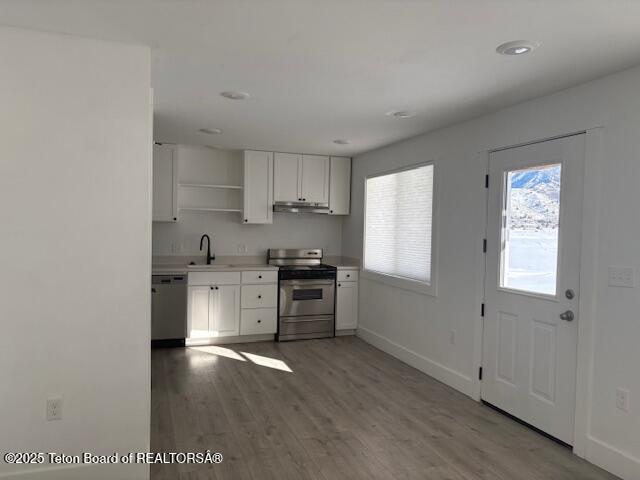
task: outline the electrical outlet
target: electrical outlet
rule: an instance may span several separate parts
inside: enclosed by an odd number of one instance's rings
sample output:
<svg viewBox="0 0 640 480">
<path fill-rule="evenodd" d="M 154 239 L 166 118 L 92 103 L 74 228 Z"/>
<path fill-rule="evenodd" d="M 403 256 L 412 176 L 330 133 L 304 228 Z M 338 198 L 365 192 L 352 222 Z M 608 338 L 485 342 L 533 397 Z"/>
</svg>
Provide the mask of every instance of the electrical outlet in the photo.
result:
<svg viewBox="0 0 640 480">
<path fill-rule="evenodd" d="M 455 345 L 456 341 L 456 331 L 451 329 L 449 337 L 449 341 L 451 345 Z"/>
<path fill-rule="evenodd" d="M 636 287 L 635 274 L 635 269 L 632 267 L 618 267 L 610 266 L 608 270 L 608 282 L 609 286 L 617 287 L 621 287 L 632 288 Z"/>
<path fill-rule="evenodd" d="M 620 410 L 625 412 L 629 412 L 630 393 L 627 389 L 618 388 L 616 391 L 616 407 Z"/>
<path fill-rule="evenodd" d="M 62 413 L 63 401 L 62 397 L 53 397 L 47 399 L 46 417 L 48 421 L 57 420 L 62 420 Z"/>
<path fill-rule="evenodd" d="M 244 244 L 238 244 L 237 247 L 237 253 L 243 254 L 247 253 L 247 246 Z"/>
</svg>

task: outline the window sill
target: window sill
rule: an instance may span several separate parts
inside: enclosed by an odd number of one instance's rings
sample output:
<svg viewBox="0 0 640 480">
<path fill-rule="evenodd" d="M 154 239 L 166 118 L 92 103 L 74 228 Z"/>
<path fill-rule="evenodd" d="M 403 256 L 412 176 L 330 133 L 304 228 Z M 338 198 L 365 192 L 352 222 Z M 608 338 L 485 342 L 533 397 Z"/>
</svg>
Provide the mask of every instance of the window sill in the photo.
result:
<svg viewBox="0 0 640 480">
<path fill-rule="evenodd" d="M 418 293 L 435 297 L 438 295 L 434 281 L 430 284 L 391 275 L 371 271 L 362 269 L 361 276 L 367 279 L 399 288 L 412 291 Z"/>
</svg>

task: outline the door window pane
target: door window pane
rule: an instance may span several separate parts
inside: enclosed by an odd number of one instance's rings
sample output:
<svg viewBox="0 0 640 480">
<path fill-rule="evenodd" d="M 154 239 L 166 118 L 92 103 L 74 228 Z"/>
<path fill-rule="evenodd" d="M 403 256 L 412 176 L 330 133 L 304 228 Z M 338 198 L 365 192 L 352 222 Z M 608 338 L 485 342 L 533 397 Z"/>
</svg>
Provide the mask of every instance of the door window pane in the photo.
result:
<svg viewBox="0 0 640 480">
<path fill-rule="evenodd" d="M 539 294 L 556 295 L 556 288 L 561 176 L 561 164 L 554 164 L 507 172 L 504 204 L 501 273 L 501 287 Z"/>
</svg>

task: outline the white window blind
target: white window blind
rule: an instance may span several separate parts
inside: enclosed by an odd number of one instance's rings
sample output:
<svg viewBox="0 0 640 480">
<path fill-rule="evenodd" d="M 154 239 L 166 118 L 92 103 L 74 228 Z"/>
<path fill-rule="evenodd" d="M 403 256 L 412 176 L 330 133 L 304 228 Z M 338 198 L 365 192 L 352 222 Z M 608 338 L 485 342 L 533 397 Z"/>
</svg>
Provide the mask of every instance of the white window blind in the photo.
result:
<svg viewBox="0 0 640 480">
<path fill-rule="evenodd" d="M 418 167 L 366 179 L 365 246 L 365 257 L 364 264 L 365 270 L 414 280 L 428 284 L 431 282 L 431 261 L 433 194 L 433 165 L 424 165 Z"/>
</svg>

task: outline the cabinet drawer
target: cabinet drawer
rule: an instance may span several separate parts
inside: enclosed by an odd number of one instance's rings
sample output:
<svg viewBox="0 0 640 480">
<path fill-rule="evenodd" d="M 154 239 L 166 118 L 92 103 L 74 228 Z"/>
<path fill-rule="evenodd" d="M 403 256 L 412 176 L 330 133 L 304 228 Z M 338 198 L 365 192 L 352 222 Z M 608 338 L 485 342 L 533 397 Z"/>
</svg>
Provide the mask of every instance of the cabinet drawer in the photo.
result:
<svg viewBox="0 0 640 480">
<path fill-rule="evenodd" d="M 277 308 L 277 285 L 243 285 L 241 293 L 241 304 L 242 308 Z"/>
<path fill-rule="evenodd" d="M 338 270 L 337 273 L 337 281 L 341 282 L 348 281 L 358 281 L 358 271 L 356 270 Z"/>
<path fill-rule="evenodd" d="M 241 278 L 243 284 L 276 284 L 278 281 L 278 273 L 276 269 L 272 271 L 243 271 Z"/>
<path fill-rule="evenodd" d="M 241 315 L 240 335 L 265 334 L 277 333 L 277 310 L 274 308 L 260 308 L 256 309 L 243 309 Z"/>
<path fill-rule="evenodd" d="M 240 285 L 240 272 L 188 272 L 188 285 Z"/>
</svg>

